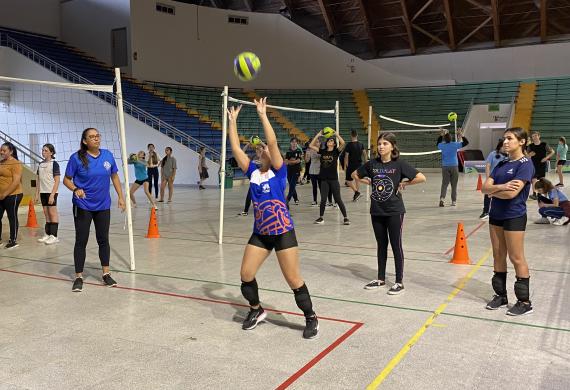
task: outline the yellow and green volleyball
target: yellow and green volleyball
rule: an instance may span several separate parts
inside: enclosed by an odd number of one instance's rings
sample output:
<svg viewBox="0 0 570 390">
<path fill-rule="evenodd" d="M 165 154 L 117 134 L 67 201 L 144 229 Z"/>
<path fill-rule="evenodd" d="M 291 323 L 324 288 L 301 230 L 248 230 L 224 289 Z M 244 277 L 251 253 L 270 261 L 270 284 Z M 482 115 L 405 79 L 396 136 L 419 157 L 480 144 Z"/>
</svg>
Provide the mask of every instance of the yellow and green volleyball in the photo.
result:
<svg viewBox="0 0 570 390">
<path fill-rule="evenodd" d="M 250 143 L 255 146 L 256 146 L 262 143 L 260 137 L 255 135 L 250 138 Z"/>
<path fill-rule="evenodd" d="M 243 52 L 236 56 L 234 60 L 234 72 L 238 78 L 242 81 L 250 81 L 256 77 L 260 69 L 261 64 L 259 59 L 254 53 L 250 52 Z"/>
<path fill-rule="evenodd" d="M 323 130 L 323 135 L 325 138 L 329 138 L 333 136 L 335 134 L 335 130 L 330 127 L 325 127 Z"/>
<path fill-rule="evenodd" d="M 457 121 L 458 117 L 457 113 L 453 112 L 450 112 L 448 115 L 448 120 L 451 122 Z"/>
</svg>

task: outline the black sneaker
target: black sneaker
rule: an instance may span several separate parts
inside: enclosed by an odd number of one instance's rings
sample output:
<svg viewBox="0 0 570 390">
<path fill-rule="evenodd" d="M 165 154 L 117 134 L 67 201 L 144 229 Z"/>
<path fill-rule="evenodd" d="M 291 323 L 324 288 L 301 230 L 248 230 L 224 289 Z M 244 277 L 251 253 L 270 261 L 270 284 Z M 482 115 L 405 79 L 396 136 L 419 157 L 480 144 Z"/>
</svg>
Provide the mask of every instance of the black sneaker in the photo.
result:
<svg viewBox="0 0 570 390">
<path fill-rule="evenodd" d="M 308 339 L 312 339 L 316 337 L 318 333 L 319 327 L 318 320 L 316 315 L 314 315 L 310 317 L 306 317 L 306 326 L 304 330 L 303 331 L 303 338 Z"/>
<path fill-rule="evenodd" d="M 316 224 L 322 224 L 324 223 L 324 219 L 321 217 L 318 218 L 318 219 L 313 222 Z"/>
<path fill-rule="evenodd" d="M 489 213 L 484 212 L 480 215 L 479 219 L 484 220 L 485 220 L 489 219 Z"/>
<path fill-rule="evenodd" d="M 251 308 L 246 318 L 243 323 L 242 328 L 244 330 L 252 330 L 261 322 L 266 318 L 267 314 L 261 306 L 257 309 Z"/>
<path fill-rule="evenodd" d="M 108 273 L 103 275 L 102 279 L 105 285 L 109 287 L 113 287 L 117 285 L 117 282 L 112 278 L 110 274 L 109 275 Z"/>
<path fill-rule="evenodd" d="M 403 292 L 404 291 L 404 287 L 403 284 L 399 283 L 395 283 L 388 291 L 387 294 L 390 295 L 397 295 Z"/>
<path fill-rule="evenodd" d="M 442 200 L 440 200 L 439 205 L 439 207 L 444 207 L 444 201 Z"/>
<path fill-rule="evenodd" d="M 385 281 L 379 280 L 372 280 L 372 281 L 365 285 L 364 288 L 365 289 L 371 290 L 372 289 L 376 289 L 386 284 Z"/>
<path fill-rule="evenodd" d="M 519 316 L 533 313 L 533 308 L 530 301 L 527 303 L 521 301 L 517 301 L 514 306 L 511 307 L 506 313 L 507 315 L 512 316 Z"/>
<path fill-rule="evenodd" d="M 72 291 L 73 292 L 81 292 L 82 290 L 83 284 L 83 280 L 81 277 L 77 277 L 79 278 L 76 278 L 73 284 Z"/>
<path fill-rule="evenodd" d="M 508 304 L 508 300 L 506 296 L 500 296 L 495 294 L 492 299 L 488 303 L 486 306 L 486 309 L 491 310 L 496 310 L 502 307 L 506 307 Z"/>
<path fill-rule="evenodd" d="M 20 245 L 15 241 L 11 241 L 11 240 L 5 245 L 5 249 L 12 249 L 17 247 Z"/>
<path fill-rule="evenodd" d="M 346 225 L 350 225 L 350 222 L 348 218 L 346 216 L 343 221 L 343 224 Z"/>
<path fill-rule="evenodd" d="M 359 199 L 360 199 L 362 195 L 361 194 L 361 193 L 357 191 L 357 193 L 356 191 L 353 197 L 353 202 L 355 202 Z"/>
<path fill-rule="evenodd" d="M 533 194 L 532 193 L 529 197 L 529 199 L 533 200 L 537 200 L 537 195 Z"/>
</svg>

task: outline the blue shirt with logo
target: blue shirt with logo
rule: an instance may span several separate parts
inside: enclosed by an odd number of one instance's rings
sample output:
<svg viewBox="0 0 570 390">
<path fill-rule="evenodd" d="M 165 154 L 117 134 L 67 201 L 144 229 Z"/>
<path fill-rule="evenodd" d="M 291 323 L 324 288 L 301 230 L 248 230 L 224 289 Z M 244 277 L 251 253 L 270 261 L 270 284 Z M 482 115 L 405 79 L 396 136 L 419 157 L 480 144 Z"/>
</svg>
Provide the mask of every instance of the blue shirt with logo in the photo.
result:
<svg viewBox="0 0 570 390">
<path fill-rule="evenodd" d="M 451 142 L 447 143 L 443 142 L 438 144 L 438 149 L 441 150 L 442 158 L 442 167 L 455 167 L 459 165 L 458 161 L 457 152 L 460 149 L 465 146 L 462 142 Z"/>
<path fill-rule="evenodd" d="M 488 156 L 486 160 L 486 162 L 490 164 L 490 172 L 492 172 L 499 163 L 504 160 L 507 159 L 507 156 L 501 153 L 497 153 L 496 151 L 492 151 Z"/>
<path fill-rule="evenodd" d="M 495 185 L 504 184 L 513 180 L 521 180 L 524 184 L 523 189 L 512 199 L 501 199 L 492 197 L 490 207 L 490 218 L 501 220 L 512 219 L 526 215 L 526 202 L 529 195 L 531 185 L 531 181 L 534 174 L 534 167 L 530 159 L 523 157 L 517 160 L 507 160 L 501 161 L 491 173 L 490 177 L 493 178 Z"/>
<path fill-rule="evenodd" d="M 71 178 L 76 186 L 84 190 L 85 194 L 84 200 L 73 195 L 73 204 L 82 209 L 90 211 L 96 211 L 107 210 L 111 208 L 110 184 L 111 175 L 117 173 L 118 169 L 113 154 L 109 151 L 105 149 L 100 149 L 100 153 L 96 158 L 87 153 L 86 155 L 89 163 L 87 168 L 84 167 L 77 152 L 72 154 L 67 165 L 65 176 Z"/>
<path fill-rule="evenodd" d="M 287 183 L 287 168 L 285 164 L 278 170 L 271 168 L 266 172 L 261 172 L 255 163 L 251 160 L 248 170 L 246 174 L 250 181 L 250 190 L 254 208 L 254 233 L 262 235 L 278 235 L 283 234 L 294 229 L 293 221 L 286 205 L 285 190 Z"/>
</svg>

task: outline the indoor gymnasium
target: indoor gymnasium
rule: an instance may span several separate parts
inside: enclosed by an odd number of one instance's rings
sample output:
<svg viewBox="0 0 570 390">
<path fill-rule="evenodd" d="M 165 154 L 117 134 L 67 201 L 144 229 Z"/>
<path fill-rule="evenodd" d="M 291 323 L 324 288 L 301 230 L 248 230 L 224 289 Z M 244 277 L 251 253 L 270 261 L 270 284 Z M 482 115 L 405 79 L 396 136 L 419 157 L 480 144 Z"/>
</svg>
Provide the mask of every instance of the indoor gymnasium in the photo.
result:
<svg viewBox="0 0 570 390">
<path fill-rule="evenodd" d="M 570 129 L 570 1 L 559 0 L 0 0 L 0 389 L 553 389 L 570 389 L 570 290 L 570 209 L 567 160 Z"/>
</svg>

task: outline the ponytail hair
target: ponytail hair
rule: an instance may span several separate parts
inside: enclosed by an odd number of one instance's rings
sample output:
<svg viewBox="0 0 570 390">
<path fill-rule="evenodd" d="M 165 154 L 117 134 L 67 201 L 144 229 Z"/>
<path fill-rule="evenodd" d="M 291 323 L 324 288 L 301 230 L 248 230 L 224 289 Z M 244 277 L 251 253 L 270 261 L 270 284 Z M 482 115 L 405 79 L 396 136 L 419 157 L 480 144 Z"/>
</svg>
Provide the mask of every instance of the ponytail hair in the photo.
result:
<svg viewBox="0 0 570 390">
<path fill-rule="evenodd" d="M 566 142 L 566 138 L 563 136 L 559 138 L 559 141 L 563 143 L 563 145 L 564 145 L 568 144 Z"/>
<path fill-rule="evenodd" d="M 535 190 L 544 189 L 546 193 L 547 193 L 555 189 L 554 185 L 548 179 L 544 178 L 540 178 L 535 184 Z"/>
<path fill-rule="evenodd" d="M 52 159 L 53 158 L 54 158 L 56 153 L 54 145 L 49 143 L 47 143 L 43 145 L 42 149 L 45 148 L 46 148 L 50 151 Z"/>
<path fill-rule="evenodd" d="M 380 140 L 384 140 L 388 141 L 392 145 L 393 149 L 391 153 L 391 160 L 394 161 L 398 160 L 400 153 L 399 149 L 397 145 L 397 142 L 395 134 L 390 132 L 384 132 L 382 133 L 381 133 L 377 140 L 377 145 Z"/>
<path fill-rule="evenodd" d="M 86 128 L 82 133 L 80 144 L 80 148 L 77 153 L 78 153 L 79 159 L 81 160 L 83 167 L 87 169 L 89 164 L 89 162 L 87 156 L 87 152 L 88 148 L 86 143 L 83 141 L 87 141 L 87 134 L 90 130 L 94 130 L 97 131 L 97 129 L 93 128 Z"/>
<path fill-rule="evenodd" d="M 165 155 L 161 161 L 161 166 L 165 166 L 164 165 L 166 162 L 168 158 L 168 155 Z M 165 149 L 170 151 L 171 152 L 172 152 L 172 148 L 170 147 L 166 147 Z"/>
<path fill-rule="evenodd" d="M 500 151 L 503 145 L 503 138 L 499 139 L 499 140 L 495 149 L 496 155 L 495 153 L 495 158 L 499 158 L 501 156 L 501 152 Z"/>
<path fill-rule="evenodd" d="M 6 147 L 10 150 L 12 157 L 16 160 L 18 160 L 17 149 L 13 143 L 9 142 L 6 142 L 1 145 Z"/>
</svg>

